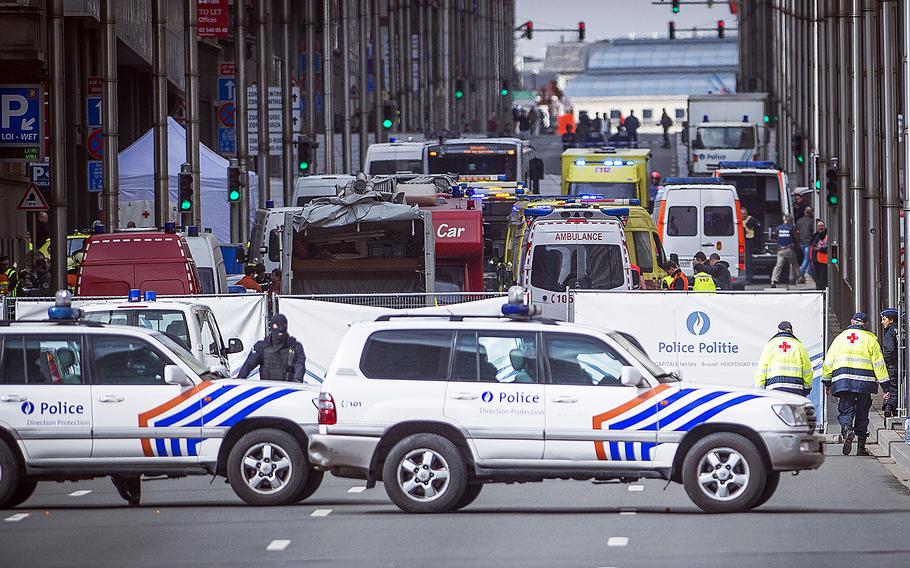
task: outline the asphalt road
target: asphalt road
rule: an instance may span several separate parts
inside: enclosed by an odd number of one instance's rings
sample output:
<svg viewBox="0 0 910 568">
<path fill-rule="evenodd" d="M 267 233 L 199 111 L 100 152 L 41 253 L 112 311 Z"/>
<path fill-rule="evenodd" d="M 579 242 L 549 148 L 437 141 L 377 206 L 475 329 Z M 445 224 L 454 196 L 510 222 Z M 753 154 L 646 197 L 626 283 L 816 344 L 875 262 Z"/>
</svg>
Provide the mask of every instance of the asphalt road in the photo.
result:
<svg viewBox="0 0 910 568">
<path fill-rule="evenodd" d="M 794 565 L 855 568 L 864 566 L 906 568 L 910 563 L 910 493 L 874 458 L 841 457 L 831 455 L 821 470 L 783 478 L 778 493 L 764 506 L 748 514 L 706 515 L 690 503 L 681 486 L 650 480 L 633 485 L 559 481 L 532 484 L 487 486 L 476 502 L 458 513 L 426 516 L 407 515 L 392 505 L 381 487 L 361 492 L 362 482 L 328 477 L 316 495 L 296 507 L 255 508 L 244 505 L 221 479 L 196 478 L 144 482 L 142 505 L 131 508 L 117 496 L 109 480 L 40 485 L 35 495 L 21 507 L 0 514 L 0 567 L 30 567 L 326 566 L 581 567 L 760 567 Z"/>
</svg>

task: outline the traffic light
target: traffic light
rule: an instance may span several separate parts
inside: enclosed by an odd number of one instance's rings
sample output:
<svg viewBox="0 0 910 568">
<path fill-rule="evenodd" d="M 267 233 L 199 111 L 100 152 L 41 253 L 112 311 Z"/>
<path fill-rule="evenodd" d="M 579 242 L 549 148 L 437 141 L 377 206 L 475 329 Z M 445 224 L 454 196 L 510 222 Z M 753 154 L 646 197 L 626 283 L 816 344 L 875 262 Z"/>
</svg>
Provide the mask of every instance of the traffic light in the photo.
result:
<svg viewBox="0 0 910 568">
<path fill-rule="evenodd" d="M 672 12 L 676 14 L 680 13 L 680 4 L 681 4 L 680 0 L 672 0 Z"/>
<path fill-rule="evenodd" d="M 387 130 L 392 128 L 394 122 L 395 116 L 395 112 L 391 104 L 384 104 L 382 110 L 383 119 L 382 122 L 382 127 Z"/>
<path fill-rule="evenodd" d="M 829 263 L 833 265 L 839 264 L 839 247 L 836 242 L 829 245 Z"/>
<path fill-rule="evenodd" d="M 507 81 L 502 81 L 501 86 L 500 94 L 504 97 L 508 96 L 510 92 L 509 87 L 509 82 Z"/>
<path fill-rule="evenodd" d="M 191 212 L 193 207 L 193 196 L 194 192 L 193 187 L 193 180 L 191 172 L 180 172 L 178 175 L 179 197 L 178 203 L 180 213 L 186 213 Z"/>
<path fill-rule="evenodd" d="M 462 99 L 464 95 L 464 82 L 460 79 L 456 79 L 455 84 L 454 99 L 458 100 Z"/>
<path fill-rule="evenodd" d="M 717 28 L 718 38 L 724 38 L 725 30 L 725 24 L 724 20 L 718 20 L 717 23 Z"/>
<path fill-rule="evenodd" d="M 798 134 L 791 135 L 791 149 L 795 158 L 797 162 L 801 164 L 805 162 L 805 158 L 803 152 L 803 140 L 802 136 Z"/>
<path fill-rule="evenodd" d="M 832 158 L 829 168 L 826 171 L 826 181 L 825 183 L 827 195 L 826 200 L 827 204 L 832 207 L 836 207 L 839 203 L 839 194 L 838 171 L 836 158 Z"/>
<path fill-rule="evenodd" d="M 675 39 L 676 35 L 676 25 L 674 21 L 669 21 L 668 23 L 668 27 L 669 39 Z"/>
<path fill-rule="evenodd" d="M 298 153 L 298 173 L 301 175 L 308 175 L 312 173 L 311 169 L 313 162 L 313 152 L 314 148 L 308 140 L 299 140 L 297 145 Z"/>
<path fill-rule="evenodd" d="M 582 21 L 578 23 L 578 30 L 579 42 L 585 42 L 586 30 L 585 22 Z"/>
<path fill-rule="evenodd" d="M 236 203 L 240 201 L 242 192 L 242 187 L 241 172 L 239 166 L 231 164 L 227 170 L 227 198 L 229 203 Z"/>
<path fill-rule="evenodd" d="M 524 25 L 524 31 L 522 37 L 529 39 L 533 39 L 533 21 L 527 21 Z"/>
</svg>

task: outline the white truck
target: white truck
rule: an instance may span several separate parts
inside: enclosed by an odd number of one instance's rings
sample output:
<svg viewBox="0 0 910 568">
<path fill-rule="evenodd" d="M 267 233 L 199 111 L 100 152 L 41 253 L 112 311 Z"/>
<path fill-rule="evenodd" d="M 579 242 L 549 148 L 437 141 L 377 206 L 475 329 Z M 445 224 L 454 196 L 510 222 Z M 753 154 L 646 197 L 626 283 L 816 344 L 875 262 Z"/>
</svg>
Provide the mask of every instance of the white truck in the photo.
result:
<svg viewBox="0 0 910 568">
<path fill-rule="evenodd" d="M 716 170 L 720 161 L 752 161 L 769 159 L 768 134 L 764 121 L 767 98 L 767 93 L 738 93 L 734 94 L 691 96 L 688 101 L 687 162 L 690 175 L 707 175 Z"/>
</svg>

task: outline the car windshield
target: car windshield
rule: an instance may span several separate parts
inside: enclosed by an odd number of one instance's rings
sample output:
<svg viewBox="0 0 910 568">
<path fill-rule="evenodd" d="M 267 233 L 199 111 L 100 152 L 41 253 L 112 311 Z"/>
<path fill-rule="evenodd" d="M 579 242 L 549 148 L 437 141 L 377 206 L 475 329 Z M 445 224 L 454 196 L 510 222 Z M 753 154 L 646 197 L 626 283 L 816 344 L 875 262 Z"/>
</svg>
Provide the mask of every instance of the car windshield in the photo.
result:
<svg viewBox="0 0 910 568">
<path fill-rule="evenodd" d="M 418 158 L 412 158 L 414 159 L 382 160 L 371 161 L 368 165 L 370 175 L 387 175 L 402 172 L 408 172 L 418 174 L 423 173 L 423 162 Z"/>
<path fill-rule="evenodd" d="M 89 311 L 84 315 L 84 319 L 105 324 L 124 325 L 143 328 L 164 333 L 186 349 L 190 348 L 190 341 L 188 325 L 184 312 L 177 310 L 153 309 L 136 309 L 131 308 L 96 311 Z"/>
<path fill-rule="evenodd" d="M 607 290 L 621 287 L 625 282 L 622 251 L 619 245 L 597 245 L 551 244 L 534 247 L 531 272 L 531 283 L 533 287 L 554 291 L 563 291 L 567 288 L 580 289 L 594 289 Z"/>
<path fill-rule="evenodd" d="M 700 149 L 749 149 L 755 147 L 754 127 L 750 126 L 737 126 L 735 127 L 699 127 L 697 131 L 696 147 Z"/>
<path fill-rule="evenodd" d="M 201 375 L 208 373 L 209 369 L 204 366 L 188 351 L 180 344 L 164 333 L 154 333 L 151 335 L 162 344 L 176 357 L 193 370 L 194 374 Z"/>
<path fill-rule="evenodd" d="M 430 149 L 428 160 L 429 173 L 453 173 L 463 176 L 488 176 L 493 175 L 506 176 L 499 181 L 516 181 L 517 155 L 514 146 L 506 144 L 480 144 L 474 145 L 458 144 L 437 146 Z"/>
<path fill-rule="evenodd" d="M 634 342 L 621 333 L 616 332 L 612 332 L 608 335 L 622 347 L 639 363 L 652 375 L 661 383 L 677 382 L 678 380 L 675 375 L 669 374 L 651 360 L 643 350 Z"/>
<path fill-rule="evenodd" d="M 570 182 L 568 186 L 568 194 L 573 195 L 599 195 L 609 199 L 634 199 L 638 197 L 637 190 L 637 185 L 633 182 Z"/>
</svg>

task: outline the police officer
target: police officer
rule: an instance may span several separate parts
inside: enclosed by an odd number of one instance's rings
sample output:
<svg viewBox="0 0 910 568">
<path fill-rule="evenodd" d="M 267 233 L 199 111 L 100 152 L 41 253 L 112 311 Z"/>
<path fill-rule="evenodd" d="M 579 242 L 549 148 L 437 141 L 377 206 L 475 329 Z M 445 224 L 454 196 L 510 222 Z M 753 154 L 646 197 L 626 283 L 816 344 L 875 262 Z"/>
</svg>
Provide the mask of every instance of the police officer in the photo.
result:
<svg viewBox="0 0 910 568">
<path fill-rule="evenodd" d="M 698 292 L 713 292 L 717 290 L 716 282 L 710 273 L 710 268 L 707 264 L 707 258 L 704 253 L 699 251 L 693 258 L 693 270 L 694 270 L 692 290 Z"/>
<path fill-rule="evenodd" d="M 305 371 L 305 354 L 302 344 L 288 333 L 288 322 L 286 316 L 279 313 L 272 317 L 269 328 L 269 334 L 266 339 L 256 342 L 251 352 L 239 371 L 238 377 L 246 379 L 254 368 L 260 367 L 260 379 L 265 380 L 303 382 Z"/>
<path fill-rule="evenodd" d="M 759 367 L 756 377 L 756 388 L 780 391 L 804 396 L 808 396 L 813 380 L 813 368 L 807 351 L 801 342 L 794 336 L 791 322 L 783 321 L 778 324 L 778 333 L 772 337 L 763 350 L 759 363 Z"/>
<path fill-rule="evenodd" d="M 776 263 L 772 273 L 771 284 L 771 288 L 776 288 L 781 281 L 781 278 L 785 269 L 787 269 L 797 283 L 804 283 L 805 279 L 801 276 L 796 258 L 795 230 L 793 224 L 793 218 L 789 215 L 784 215 L 782 224 L 777 227 L 775 231 L 778 248 Z"/>
<path fill-rule="evenodd" d="M 0 295 L 7 295 L 13 297 L 17 295 L 19 280 L 17 271 L 10 266 L 10 260 L 8 256 L 0 256 Z M 3 288 L 2 282 L 5 281 L 5 290 L 1 289 Z"/>
<path fill-rule="evenodd" d="M 884 391 L 883 409 L 885 417 L 893 416 L 897 406 L 898 356 L 897 322 L 898 314 L 895 308 L 887 308 L 880 313 L 883 334 L 881 342 L 882 351 L 889 379 Z"/>
<path fill-rule="evenodd" d="M 858 439 L 857 455 L 869 455 L 865 445 L 868 435 L 869 413 L 872 404 L 871 395 L 878 390 L 880 384 L 884 390 L 888 382 L 888 373 L 880 346 L 875 335 L 867 330 L 868 316 L 862 312 L 858 312 L 853 315 L 850 326 L 836 337 L 827 352 L 823 366 L 823 379 L 826 390 L 838 398 L 838 418 L 844 440 L 843 455 L 850 455 L 854 438 Z"/>
<path fill-rule="evenodd" d="M 680 291 L 689 291 L 689 284 L 688 279 L 679 268 L 676 262 L 672 261 L 668 261 L 665 265 L 665 270 L 668 274 L 668 276 L 664 277 L 661 284 L 661 289 Z"/>
</svg>

